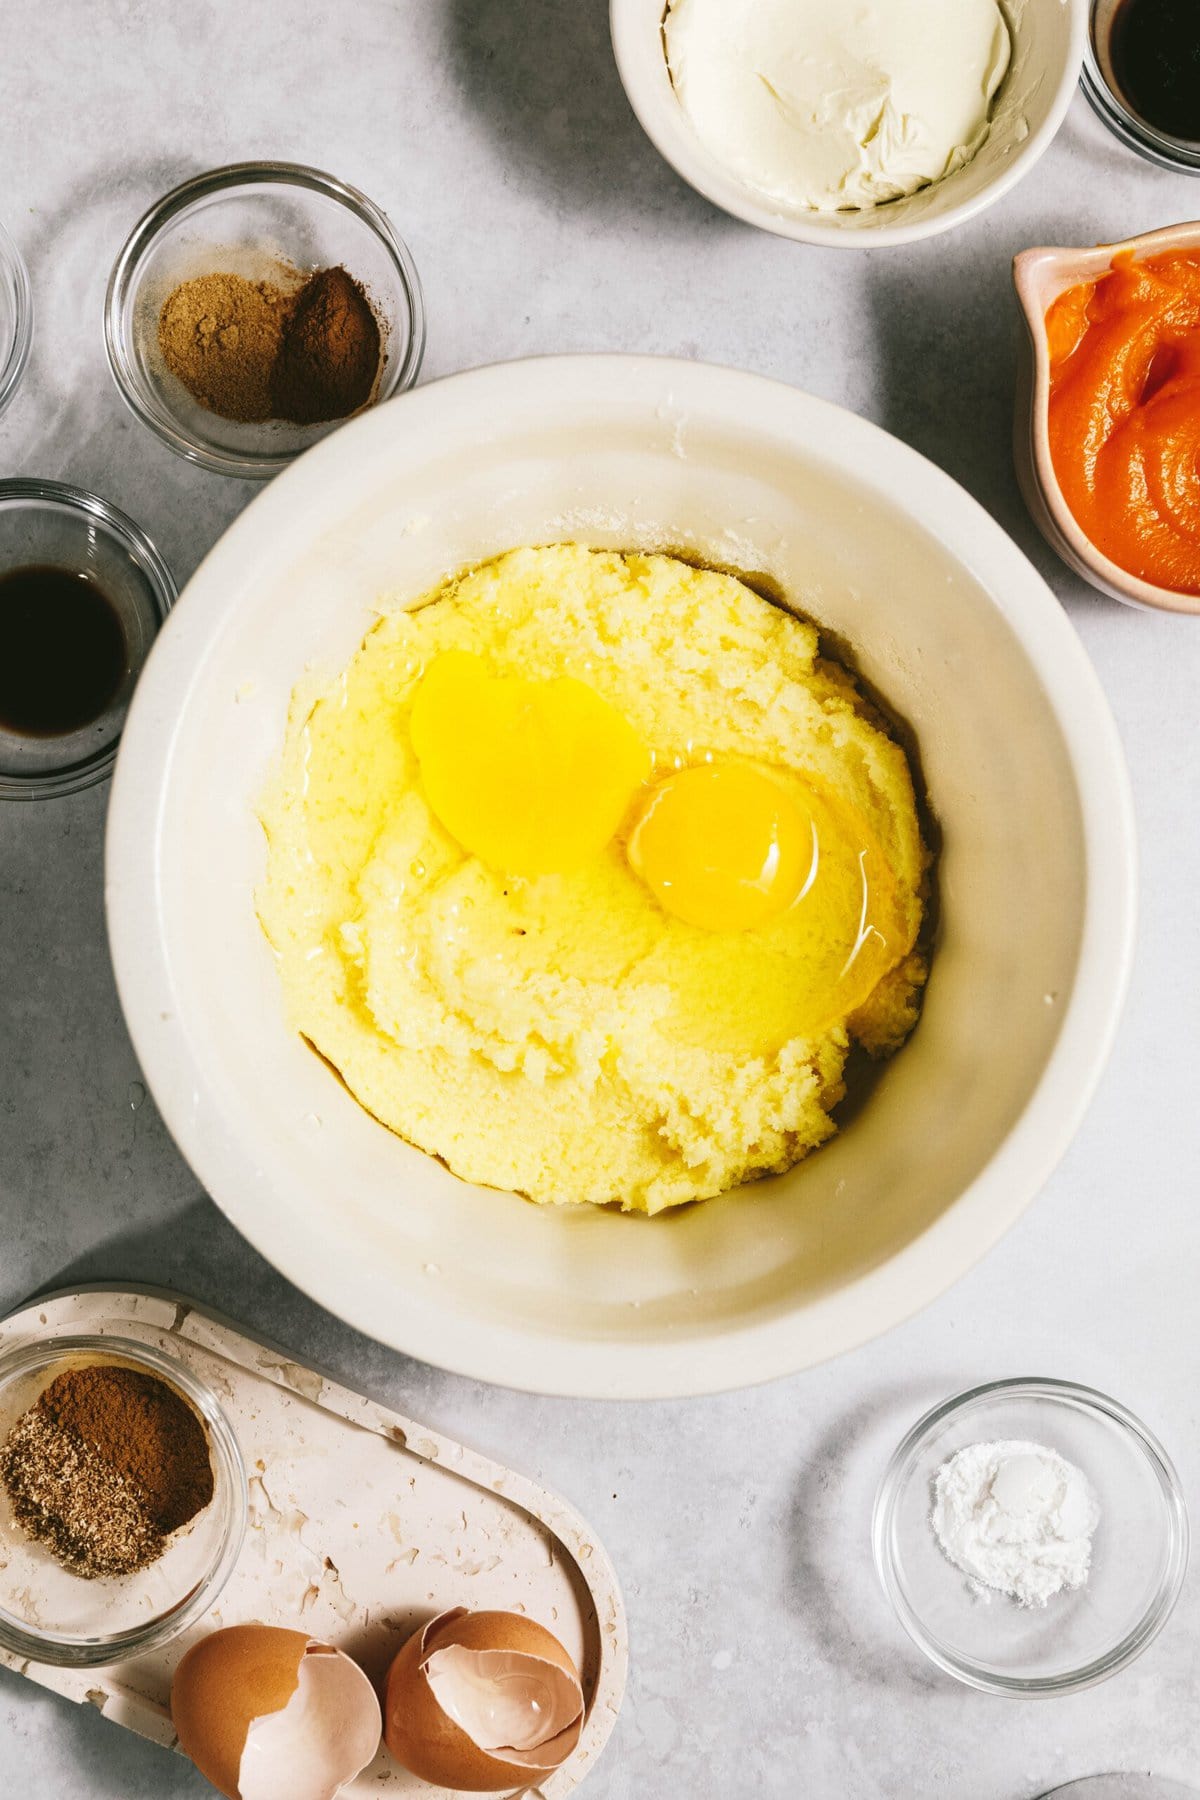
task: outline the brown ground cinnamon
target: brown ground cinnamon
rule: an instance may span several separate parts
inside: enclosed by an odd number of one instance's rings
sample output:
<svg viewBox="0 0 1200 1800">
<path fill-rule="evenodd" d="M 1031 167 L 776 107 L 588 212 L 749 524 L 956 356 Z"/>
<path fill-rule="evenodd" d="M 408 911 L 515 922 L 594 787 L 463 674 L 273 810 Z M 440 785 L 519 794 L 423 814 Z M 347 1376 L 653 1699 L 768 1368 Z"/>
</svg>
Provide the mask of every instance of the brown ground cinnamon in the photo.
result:
<svg viewBox="0 0 1200 1800">
<path fill-rule="evenodd" d="M 324 422 L 348 416 L 370 399 L 379 367 L 381 343 L 379 327 L 362 287 L 343 268 L 336 266 L 314 272 L 295 297 L 273 371 L 271 388 L 275 417 L 299 423 Z"/>
</svg>

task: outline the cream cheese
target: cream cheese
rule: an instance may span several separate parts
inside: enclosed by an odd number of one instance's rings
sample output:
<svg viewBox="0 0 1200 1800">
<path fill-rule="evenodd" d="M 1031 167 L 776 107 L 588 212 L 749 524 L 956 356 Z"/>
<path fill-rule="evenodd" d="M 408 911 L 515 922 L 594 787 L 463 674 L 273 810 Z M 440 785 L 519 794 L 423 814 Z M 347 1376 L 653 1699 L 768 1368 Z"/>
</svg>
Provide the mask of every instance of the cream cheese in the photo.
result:
<svg viewBox="0 0 1200 1800">
<path fill-rule="evenodd" d="M 1011 38 L 997 0 L 672 0 L 663 25 L 667 56 L 675 91 L 699 138 L 711 154 L 748 186 L 781 208 L 826 212 L 867 208 L 902 197 L 947 176 L 970 160 L 988 136 L 991 104 L 1010 62 Z"/>
</svg>

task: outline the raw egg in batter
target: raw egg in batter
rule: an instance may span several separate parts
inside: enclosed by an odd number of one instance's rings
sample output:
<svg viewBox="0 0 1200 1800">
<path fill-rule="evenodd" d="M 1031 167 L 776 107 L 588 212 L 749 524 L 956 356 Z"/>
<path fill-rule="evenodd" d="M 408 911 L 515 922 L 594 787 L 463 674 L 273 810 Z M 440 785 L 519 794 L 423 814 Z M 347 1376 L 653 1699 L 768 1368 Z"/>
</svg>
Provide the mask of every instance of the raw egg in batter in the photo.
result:
<svg viewBox="0 0 1200 1800">
<path fill-rule="evenodd" d="M 726 1010 L 716 1005 L 722 934 L 754 932 L 756 944 L 739 952 L 739 987 L 774 1030 L 816 1032 L 857 1009 L 897 960 L 900 934 L 895 878 L 867 825 L 848 807 L 784 770 L 735 759 L 689 766 L 660 782 L 644 805 L 629 837 L 628 860 L 665 912 L 714 936 L 699 953 L 714 958 L 713 979 L 705 988 L 710 1018 Z M 690 1038 L 697 1025 L 675 1014 Z M 787 955 L 781 956 L 778 932 L 786 933 Z"/>
<path fill-rule="evenodd" d="M 429 807 L 452 837 L 494 869 L 524 877 L 576 869 L 605 848 L 629 808 L 631 797 L 650 771 L 650 753 L 620 713 L 587 684 L 569 675 L 536 681 L 493 674 L 483 656 L 452 649 L 436 658 L 421 681 L 413 704 L 411 734 Z"/>
<path fill-rule="evenodd" d="M 630 862 L 667 913 L 709 931 L 738 931 L 764 923 L 792 905 L 815 872 L 818 854 L 814 823 L 799 810 L 784 785 L 768 771 L 749 762 L 731 761 L 686 767 L 657 785 L 629 837 Z"/>
</svg>

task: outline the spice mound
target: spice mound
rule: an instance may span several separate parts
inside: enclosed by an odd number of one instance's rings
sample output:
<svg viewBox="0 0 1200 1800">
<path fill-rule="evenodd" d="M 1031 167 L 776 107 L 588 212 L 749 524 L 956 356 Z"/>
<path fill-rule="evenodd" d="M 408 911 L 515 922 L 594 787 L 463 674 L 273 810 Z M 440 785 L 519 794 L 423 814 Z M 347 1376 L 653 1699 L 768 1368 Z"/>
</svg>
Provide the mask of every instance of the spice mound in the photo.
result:
<svg viewBox="0 0 1200 1800">
<path fill-rule="evenodd" d="M 65 1370 L 15 1423 L 0 1451 L 0 1478 L 18 1524 L 33 1538 L 45 1544 L 66 1569 L 86 1578 L 125 1576 L 149 1565 L 163 1553 L 170 1535 L 192 1520 L 213 1499 L 214 1483 L 205 1430 L 195 1412 L 167 1383 L 144 1371 L 113 1365 L 92 1365 Z"/>
<path fill-rule="evenodd" d="M 255 423 L 275 419 L 294 424 L 324 423 L 348 416 L 370 401 L 380 367 L 382 340 L 379 324 L 364 289 L 343 267 L 317 269 L 295 289 L 226 272 L 209 273 L 181 283 L 166 298 L 159 317 L 158 343 L 167 367 L 206 410 L 238 423 Z"/>
</svg>

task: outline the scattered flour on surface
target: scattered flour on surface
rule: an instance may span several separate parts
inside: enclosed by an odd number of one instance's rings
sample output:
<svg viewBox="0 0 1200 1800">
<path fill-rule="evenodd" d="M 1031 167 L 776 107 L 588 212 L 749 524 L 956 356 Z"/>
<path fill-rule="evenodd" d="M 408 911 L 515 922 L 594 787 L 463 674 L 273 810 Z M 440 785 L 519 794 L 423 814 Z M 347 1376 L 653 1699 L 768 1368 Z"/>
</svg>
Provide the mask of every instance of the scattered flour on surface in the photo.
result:
<svg viewBox="0 0 1200 1800">
<path fill-rule="evenodd" d="M 995 1589 L 1025 1606 L 1042 1606 L 1065 1589 L 1078 1589 L 1086 1583 L 1091 1565 L 1092 1539 L 1101 1515 L 1093 1490 L 1082 1472 L 1050 1448 L 1027 1441 L 1001 1440 L 967 1445 L 941 1466 L 934 1480 L 931 1525 L 944 1554 L 984 1594 Z"/>
</svg>

